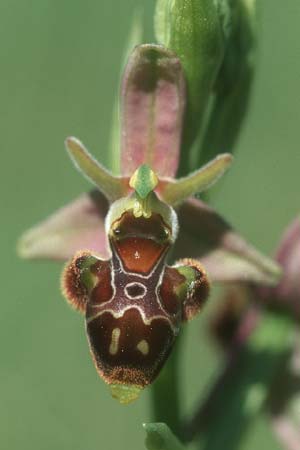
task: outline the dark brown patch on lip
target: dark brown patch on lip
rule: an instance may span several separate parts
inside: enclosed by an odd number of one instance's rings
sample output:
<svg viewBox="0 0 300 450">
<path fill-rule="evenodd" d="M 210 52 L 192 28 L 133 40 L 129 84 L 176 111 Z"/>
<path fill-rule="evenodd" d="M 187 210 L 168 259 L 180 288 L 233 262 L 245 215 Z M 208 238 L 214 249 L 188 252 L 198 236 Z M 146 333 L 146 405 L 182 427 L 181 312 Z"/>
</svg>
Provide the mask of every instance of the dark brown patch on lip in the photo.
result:
<svg viewBox="0 0 300 450">
<path fill-rule="evenodd" d="M 110 300 L 112 298 L 113 294 L 111 271 L 111 264 L 107 261 L 99 261 L 91 267 L 92 274 L 96 276 L 98 280 L 96 285 L 91 292 L 89 302 L 92 306 L 94 304 L 99 305 Z"/>
<path fill-rule="evenodd" d="M 178 313 L 181 307 L 178 295 L 176 295 L 176 290 L 181 284 L 185 282 L 185 277 L 178 272 L 175 268 L 166 267 L 162 283 L 159 289 L 160 299 L 162 305 L 165 310 L 169 313 L 174 315 Z"/>
<path fill-rule="evenodd" d="M 152 382 L 166 360 L 173 345 L 175 337 L 170 325 L 167 320 L 161 318 L 153 319 L 150 325 L 146 325 L 143 320 L 139 311 L 135 308 L 131 308 L 126 311 L 122 317 L 116 318 L 109 312 L 105 312 L 98 317 L 90 321 L 87 325 L 87 331 L 92 354 L 96 365 L 102 377 L 110 384 L 134 384 L 142 387 Z M 117 345 L 117 351 L 112 355 L 110 351 L 112 339 L 112 334 L 114 329 L 120 329 Z M 141 352 L 138 347 L 142 340 L 147 342 L 148 346 L 146 354 Z"/>
</svg>

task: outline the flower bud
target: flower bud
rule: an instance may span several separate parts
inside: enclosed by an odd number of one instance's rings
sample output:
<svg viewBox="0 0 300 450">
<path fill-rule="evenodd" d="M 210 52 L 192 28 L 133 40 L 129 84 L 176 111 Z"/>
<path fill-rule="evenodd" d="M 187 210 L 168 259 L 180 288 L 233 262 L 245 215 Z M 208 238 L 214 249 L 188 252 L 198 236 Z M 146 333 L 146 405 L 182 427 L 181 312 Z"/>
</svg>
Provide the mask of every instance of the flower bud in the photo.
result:
<svg viewBox="0 0 300 450">
<path fill-rule="evenodd" d="M 239 0 L 232 2 L 218 0 L 216 4 L 221 20 L 222 28 L 226 44 L 224 57 L 214 87 L 214 95 L 209 116 L 198 156 L 197 165 L 202 165 L 219 153 L 228 152 L 233 152 L 247 112 L 255 68 L 256 38 L 256 0 Z"/>
<path fill-rule="evenodd" d="M 187 164 L 187 153 L 195 140 L 200 129 L 201 122 L 224 54 L 224 38 L 216 5 L 212 0 L 159 0 L 157 4 L 155 22 L 156 37 L 159 42 L 174 51 L 179 58 L 184 69 L 187 82 L 188 98 L 183 142 L 185 149 L 183 165 Z"/>
</svg>

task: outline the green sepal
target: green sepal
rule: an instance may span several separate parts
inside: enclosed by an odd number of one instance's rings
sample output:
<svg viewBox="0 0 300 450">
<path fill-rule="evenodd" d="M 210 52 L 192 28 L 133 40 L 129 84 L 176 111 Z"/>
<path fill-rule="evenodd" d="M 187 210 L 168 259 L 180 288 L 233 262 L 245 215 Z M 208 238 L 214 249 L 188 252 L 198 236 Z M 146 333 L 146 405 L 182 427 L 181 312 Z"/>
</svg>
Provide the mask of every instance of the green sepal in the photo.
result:
<svg viewBox="0 0 300 450">
<path fill-rule="evenodd" d="M 146 448 L 149 450 L 184 450 L 183 446 L 165 423 L 144 423 L 143 426 L 145 430 L 147 435 L 145 441 Z"/>
</svg>

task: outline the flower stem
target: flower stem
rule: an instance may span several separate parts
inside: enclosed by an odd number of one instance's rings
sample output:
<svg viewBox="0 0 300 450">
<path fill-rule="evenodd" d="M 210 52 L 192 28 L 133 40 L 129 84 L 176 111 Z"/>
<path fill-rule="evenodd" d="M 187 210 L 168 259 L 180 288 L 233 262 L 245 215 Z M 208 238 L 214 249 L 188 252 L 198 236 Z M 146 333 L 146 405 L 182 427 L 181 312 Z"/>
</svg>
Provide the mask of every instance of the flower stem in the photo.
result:
<svg viewBox="0 0 300 450">
<path fill-rule="evenodd" d="M 179 381 L 180 351 L 183 337 L 181 331 L 181 335 L 177 339 L 177 341 L 168 361 L 158 378 L 154 383 L 151 388 L 152 416 L 152 420 L 155 422 L 165 422 L 173 432 L 178 436 L 180 429 L 180 403 L 179 388 L 180 390 Z"/>
</svg>

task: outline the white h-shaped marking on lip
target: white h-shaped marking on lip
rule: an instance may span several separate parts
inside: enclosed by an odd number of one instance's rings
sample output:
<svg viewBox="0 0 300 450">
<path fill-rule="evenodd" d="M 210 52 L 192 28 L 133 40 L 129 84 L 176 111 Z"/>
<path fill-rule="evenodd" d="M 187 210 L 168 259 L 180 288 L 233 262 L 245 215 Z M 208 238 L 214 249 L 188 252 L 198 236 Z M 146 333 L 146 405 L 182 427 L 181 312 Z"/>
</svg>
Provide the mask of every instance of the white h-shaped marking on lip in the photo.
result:
<svg viewBox="0 0 300 450">
<path fill-rule="evenodd" d="M 128 298 L 133 300 L 142 298 L 146 295 L 147 291 L 147 289 L 145 285 L 139 282 L 132 282 L 130 283 L 129 283 L 125 286 L 124 291 L 125 294 Z M 128 289 L 136 287 L 142 288 L 142 293 L 137 295 L 130 295 L 129 291 Z"/>
</svg>

